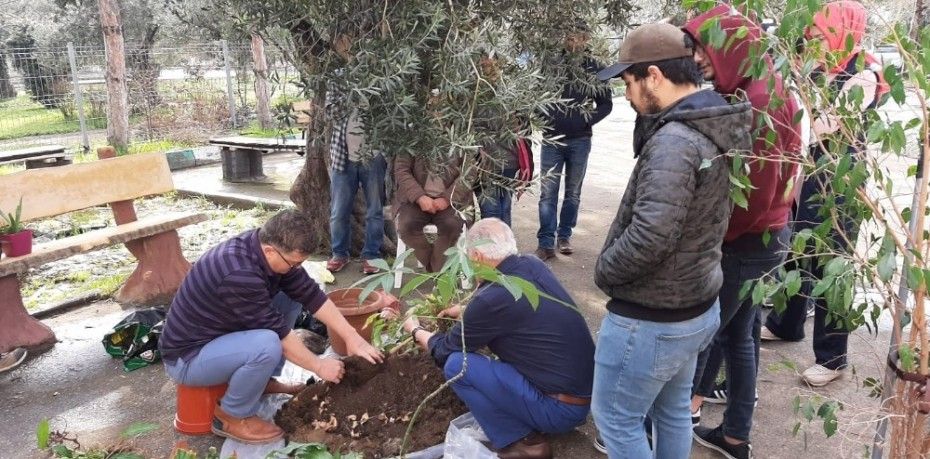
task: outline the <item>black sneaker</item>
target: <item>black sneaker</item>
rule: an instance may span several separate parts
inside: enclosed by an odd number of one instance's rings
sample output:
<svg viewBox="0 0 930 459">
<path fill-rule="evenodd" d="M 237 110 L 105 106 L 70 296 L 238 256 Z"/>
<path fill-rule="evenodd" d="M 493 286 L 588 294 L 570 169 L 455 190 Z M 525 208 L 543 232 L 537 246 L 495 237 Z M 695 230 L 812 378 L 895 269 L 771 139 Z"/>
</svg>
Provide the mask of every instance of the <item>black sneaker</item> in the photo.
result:
<svg viewBox="0 0 930 459">
<path fill-rule="evenodd" d="M 737 445 L 732 445 L 725 440 L 721 425 L 713 429 L 699 426 L 693 429 L 695 442 L 720 453 L 725 457 L 729 459 L 750 459 L 753 457 L 751 443 L 747 442 Z"/>
<path fill-rule="evenodd" d="M 599 433 L 597 433 L 593 442 L 593 445 L 596 450 L 606 455 L 608 452 L 606 446 L 603 441 Z"/>
<path fill-rule="evenodd" d="M 722 381 L 716 385 L 712 393 L 704 398 L 704 402 L 714 404 L 726 404 L 728 392 L 727 388 L 726 381 Z"/>
<path fill-rule="evenodd" d="M 705 402 L 715 404 L 726 404 L 728 397 L 728 390 L 726 385 L 726 381 L 724 381 L 718 384 L 717 384 L 711 395 L 705 397 L 704 400 Z M 757 406 L 759 397 L 758 396 L 758 391 L 756 391 L 754 402 L 754 406 Z"/>
</svg>

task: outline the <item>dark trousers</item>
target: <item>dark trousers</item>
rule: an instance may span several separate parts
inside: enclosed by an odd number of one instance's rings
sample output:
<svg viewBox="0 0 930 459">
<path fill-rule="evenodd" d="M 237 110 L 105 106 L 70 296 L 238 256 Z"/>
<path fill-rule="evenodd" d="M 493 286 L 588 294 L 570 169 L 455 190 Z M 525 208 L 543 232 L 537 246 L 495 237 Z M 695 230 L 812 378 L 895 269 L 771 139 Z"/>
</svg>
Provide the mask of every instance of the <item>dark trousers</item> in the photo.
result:
<svg viewBox="0 0 930 459">
<path fill-rule="evenodd" d="M 849 331 L 843 322 L 834 317 L 828 318 L 828 309 L 826 300 L 822 297 L 812 298 L 811 294 L 816 282 L 824 276 L 823 267 L 817 258 L 805 258 L 802 266 L 792 263 L 785 267 L 787 271 L 803 268 L 802 285 L 799 293 L 789 300 L 783 313 L 769 313 L 765 325 L 771 332 L 783 339 L 791 341 L 799 341 L 805 338 L 804 326 L 809 302 L 813 300 L 815 311 L 813 333 L 813 347 L 817 363 L 829 369 L 841 369 L 847 365 L 846 357 Z M 821 224 L 825 219 L 818 215 L 819 205 L 810 201 L 811 197 L 822 193 L 821 180 L 817 175 L 804 181 L 795 217 L 794 230 L 798 232 L 808 228 L 812 229 Z M 836 230 L 827 233 L 834 247 L 841 250 L 848 245 L 845 238 L 855 242 L 858 234 L 858 223 L 848 218 L 841 218 L 840 224 L 846 236 L 844 239 Z M 807 255 L 816 253 L 811 240 L 805 250 Z M 838 204 L 842 204 L 844 198 L 840 195 L 834 198 Z"/>
<path fill-rule="evenodd" d="M 541 392 L 511 365 L 476 353 L 468 353 L 466 370 L 463 376 L 451 385 L 453 390 L 470 410 L 495 448 L 503 448 L 535 431 L 554 434 L 568 432 L 585 422 L 590 407 L 573 405 L 561 402 Z M 462 372 L 465 354 L 458 352 L 450 355 L 444 367 L 444 375 L 448 380 Z"/>
<path fill-rule="evenodd" d="M 790 229 L 784 228 L 773 233 L 768 245 L 756 244 L 747 247 L 724 243 L 721 264 L 724 280 L 719 296 L 721 307 L 720 327 L 712 345 L 699 354 L 693 387 L 700 393 L 715 382 L 720 356 L 726 359 L 726 367 L 728 386 L 728 403 L 724 414 L 723 429 L 725 435 L 748 442 L 755 402 L 759 334 L 761 318 L 760 305 L 754 304 L 750 298 L 740 301 L 739 292 L 745 282 L 758 279 L 766 274 L 771 274 L 783 261 L 790 237 Z M 719 352 L 716 367 L 707 372 L 707 361 L 715 352 Z"/>
<path fill-rule="evenodd" d="M 465 221 L 450 207 L 435 214 L 423 212 L 417 204 L 404 203 L 399 209 L 397 229 L 400 238 L 414 250 L 414 255 L 428 272 L 436 272 L 441 269 L 445 261 L 445 251 L 450 247 L 455 244 L 458 239 Z M 430 244 L 423 232 L 423 227 L 428 224 L 435 224 L 438 230 L 438 234 L 434 243 Z"/>
</svg>

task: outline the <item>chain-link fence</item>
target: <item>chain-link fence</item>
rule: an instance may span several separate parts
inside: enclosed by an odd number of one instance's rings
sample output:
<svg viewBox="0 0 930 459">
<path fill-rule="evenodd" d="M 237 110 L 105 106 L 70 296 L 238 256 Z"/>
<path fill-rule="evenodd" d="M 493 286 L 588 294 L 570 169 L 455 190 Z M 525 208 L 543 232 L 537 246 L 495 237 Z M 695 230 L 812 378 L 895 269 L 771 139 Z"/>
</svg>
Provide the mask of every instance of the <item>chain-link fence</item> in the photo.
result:
<svg viewBox="0 0 930 459">
<path fill-rule="evenodd" d="M 126 64 L 131 138 L 132 144 L 155 143 L 164 148 L 204 144 L 209 137 L 254 125 L 256 97 L 250 45 L 218 42 L 169 47 L 163 46 L 152 47 L 126 46 Z M 106 57 L 103 47 L 69 46 L 64 49 L 19 48 L 5 49 L 0 56 L 0 151 L 43 144 L 60 144 L 76 151 L 85 150 L 105 143 L 107 118 Z M 272 107 L 284 108 L 299 97 L 297 86 L 292 83 L 298 74 L 269 47 L 266 54 L 271 75 L 269 83 Z"/>
</svg>

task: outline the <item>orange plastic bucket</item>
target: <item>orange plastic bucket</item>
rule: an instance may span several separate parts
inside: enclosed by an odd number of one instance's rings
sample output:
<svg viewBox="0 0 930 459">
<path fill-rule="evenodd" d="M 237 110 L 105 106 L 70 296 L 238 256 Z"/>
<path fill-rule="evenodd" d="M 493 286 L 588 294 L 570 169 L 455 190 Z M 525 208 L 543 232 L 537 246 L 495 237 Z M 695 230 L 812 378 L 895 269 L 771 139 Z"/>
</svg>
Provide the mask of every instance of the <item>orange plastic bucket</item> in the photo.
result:
<svg viewBox="0 0 930 459">
<path fill-rule="evenodd" d="M 188 435 L 201 435 L 210 434 L 214 411 L 218 401 L 225 393 L 228 384 L 195 387 L 177 384 L 177 406 L 174 427 L 180 433 Z"/>
</svg>

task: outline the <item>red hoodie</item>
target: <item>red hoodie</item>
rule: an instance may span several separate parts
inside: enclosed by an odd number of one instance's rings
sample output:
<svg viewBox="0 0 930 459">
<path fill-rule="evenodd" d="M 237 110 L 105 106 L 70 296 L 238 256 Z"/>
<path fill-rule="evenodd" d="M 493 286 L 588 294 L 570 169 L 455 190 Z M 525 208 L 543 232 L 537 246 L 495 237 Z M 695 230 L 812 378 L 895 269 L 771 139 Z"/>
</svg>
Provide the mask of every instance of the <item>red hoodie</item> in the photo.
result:
<svg viewBox="0 0 930 459">
<path fill-rule="evenodd" d="M 853 63 L 849 62 L 863 53 L 865 66 L 873 70 L 878 80 L 878 87 L 876 91 L 876 101 L 890 91 L 890 87 L 884 77 L 880 62 L 871 54 L 862 50 L 861 43 L 866 31 L 868 14 L 863 4 L 850 0 L 841 0 L 825 4 L 822 10 L 815 14 L 812 19 L 812 27 L 816 27 L 822 32 L 829 51 L 843 55 L 829 73 L 834 74 L 846 73 Z M 846 47 L 847 40 L 853 42 L 853 48 L 847 52 Z M 810 38 L 810 27 L 806 35 Z"/>
<path fill-rule="evenodd" d="M 798 165 L 793 162 L 775 162 L 785 156 L 796 157 L 800 154 L 801 146 L 800 126 L 793 121 L 799 107 L 778 76 L 773 89 L 769 89 L 768 78 L 752 79 L 744 75 L 749 67 L 749 54 L 752 42 L 759 39 L 762 33 L 761 28 L 744 16 L 727 5 L 720 5 L 688 22 L 682 29 L 703 47 L 714 69 L 715 77 L 713 82 L 716 90 L 722 94 L 735 95 L 743 91 L 753 108 L 756 137 L 753 146 L 749 177 L 754 188 L 748 192 L 748 208 L 734 207 L 724 241 L 731 241 L 748 234 L 760 235 L 768 230 L 776 230 L 787 226 L 794 195 L 801 186 L 795 183 L 792 193 L 786 195 L 787 188 L 796 175 Z M 720 27 L 727 35 L 727 44 L 738 29 L 745 26 L 748 32 L 744 38 L 734 40 L 729 49 L 717 49 L 704 43 L 700 31 L 702 24 L 717 17 Z M 758 113 L 767 113 L 776 134 L 774 142 L 770 144 L 766 139 L 770 128 L 766 125 L 759 126 Z M 783 103 L 777 108 L 768 107 L 774 93 Z M 775 72 L 773 64 L 768 56 L 763 56 L 771 74 Z M 767 161 L 759 158 L 771 158 L 775 161 Z"/>
</svg>

